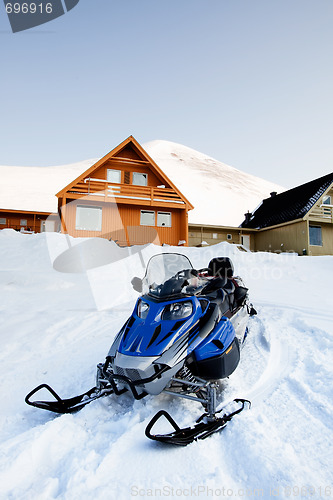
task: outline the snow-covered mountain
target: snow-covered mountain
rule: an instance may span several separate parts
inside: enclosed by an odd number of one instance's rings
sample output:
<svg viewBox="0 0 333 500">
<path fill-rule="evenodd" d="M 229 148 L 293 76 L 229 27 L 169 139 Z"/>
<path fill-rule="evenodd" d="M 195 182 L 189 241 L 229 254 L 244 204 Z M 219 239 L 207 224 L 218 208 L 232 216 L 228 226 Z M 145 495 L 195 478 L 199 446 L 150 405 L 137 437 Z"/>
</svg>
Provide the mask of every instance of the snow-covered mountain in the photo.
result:
<svg viewBox="0 0 333 500">
<path fill-rule="evenodd" d="M 136 401 L 130 395 L 110 396 L 92 403 L 76 414 L 58 416 L 26 406 L 24 396 L 39 383 L 49 383 L 62 397 L 71 397 L 84 392 L 95 384 L 96 363 L 103 361 L 116 334 L 130 315 L 133 307 L 132 288 L 126 273 L 119 270 L 121 261 L 102 267 L 81 274 L 55 272 L 50 262 L 74 239 L 55 233 L 24 235 L 11 230 L 1 230 L 0 235 L 0 485 L 0 498 L 4 500 L 85 500 L 153 498 L 331 498 L 332 473 L 333 386 L 332 381 L 333 352 L 331 284 L 333 280 L 333 256 L 313 257 L 241 252 L 227 242 L 206 248 L 174 247 L 169 250 L 186 254 L 196 268 L 206 267 L 212 256 L 227 255 L 233 259 L 236 273 L 243 277 L 259 315 L 250 319 L 249 332 L 238 369 L 223 384 L 222 400 L 244 397 L 252 400 L 252 408 L 233 419 L 224 431 L 187 447 L 171 447 L 148 441 L 143 432 L 153 415 L 160 409 L 167 410 L 181 427 L 191 424 L 202 412 L 200 404 L 163 394 Z M 120 284 L 123 303 L 114 308 L 111 300 L 103 310 L 97 305 L 108 296 L 119 298 Z M 161 248 L 150 245 L 142 249 L 143 261 L 153 252 L 159 253 Z M 325 276 L 319 291 L 313 288 L 319 276 Z M 136 274 L 142 276 L 143 268 L 136 265 Z"/>
<path fill-rule="evenodd" d="M 237 226 L 243 221 L 245 212 L 254 210 L 264 198 L 268 198 L 273 191 L 282 192 L 286 188 L 238 170 L 204 154 L 182 145 L 166 141 L 157 140 L 143 144 L 143 146 L 147 152 L 195 207 L 189 214 L 189 222 L 201 224 L 211 224 Z"/>
<path fill-rule="evenodd" d="M 142 145 L 146 151 L 195 207 L 189 214 L 189 221 L 193 223 L 237 226 L 243 221 L 245 211 L 251 211 L 265 198 L 269 197 L 269 193 L 273 191 L 282 192 L 284 188 L 236 169 L 218 161 L 204 154 L 179 144 L 157 140 Z M 56 193 L 97 161 L 97 158 L 68 165 L 44 167 L 32 167 L 0 166 L 0 208 L 49 212 L 57 212 L 57 204 Z"/>
<path fill-rule="evenodd" d="M 72 164 L 58 166 L 40 167 L 14 166 L 0 166 L 0 208 L 4 209 L 49 212 L 58 212 L 57 199 L 55 194 L 95 163 L 97 160 L 88 160 Z"/>
</svg>

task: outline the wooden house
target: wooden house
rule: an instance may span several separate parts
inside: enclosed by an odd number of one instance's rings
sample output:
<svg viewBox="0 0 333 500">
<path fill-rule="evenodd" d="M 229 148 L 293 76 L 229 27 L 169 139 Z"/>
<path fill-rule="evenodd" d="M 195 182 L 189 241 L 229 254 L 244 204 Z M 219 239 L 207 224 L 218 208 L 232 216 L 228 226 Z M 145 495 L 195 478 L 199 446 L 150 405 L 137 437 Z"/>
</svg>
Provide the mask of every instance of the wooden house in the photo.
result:
<svg viewBox="0 0 333 500">
<path fill-rule="evenodd" d="M 324 176 L 279 194 L 271 193 L 270 198 L 264 200 L 254 212 L 246 214 L 246 219 L 241 223 L 241 228 L 250 228 L 258 230 L 254 233 L 254 249 L 258 251 L 287 252 L 295 252 L 301 255 L 333 255 L 333 173 Z"/>
<path fill-rule="evenodd" d="M 54 231 L 56 218 L 54 213 L 54 221 L 52 218 L 52 214 L 49 212 L 32 211 L 7 209 L 0 209 L 0 229 L 13 229 L 20 232 L 31 233 L 42 232 L 50 228 L 51 224 Z"/>
<path fill-rule="evenodd" d="M 130 136 L 69 184 L 57 193 L 62 231 L 76 237 L 101 237 L 114 240 L 121 246 L 153 242 L 157 244 L 188 245 L 188 211 L 194 208 L 191 204 L 164 173 L 134 138 Z"/>
</svg>

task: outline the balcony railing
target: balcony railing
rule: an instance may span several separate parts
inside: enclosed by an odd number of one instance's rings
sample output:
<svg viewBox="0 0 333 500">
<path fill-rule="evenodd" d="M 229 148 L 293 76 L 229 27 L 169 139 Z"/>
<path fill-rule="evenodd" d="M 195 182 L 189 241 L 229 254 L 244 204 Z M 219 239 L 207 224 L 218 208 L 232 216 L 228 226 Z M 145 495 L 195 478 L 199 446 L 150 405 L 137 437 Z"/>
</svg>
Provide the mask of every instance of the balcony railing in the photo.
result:
<svg viewBox="0 0 333 500">
<path fill-rule="evenodd" d="M 333 222 L 333 206 L 331 205 L 326 205 L 322 204 L 324 205 L 318 206 L 313 208 L 310 213 L 310 217 L 322 220 L 324 222 Z"/>
<path fill-rule="evenodd" d="M 105 180 L 93 178 L 86 178 L 78 183 L 68 192 L 81 197 L 90 196 L 100 196 L 109 199 L 114 198 L 127 200 L 133 203 L 137 200 L 139 202 L 145 202 L 145 204 L 153 205 L 161 203 L 170 203 L 182 205 L 186 204 L 177 193 L 173 189 L 160 187 L 146 186 L 140 186 L 129 184 L 111 183 Z"/>
</svg>

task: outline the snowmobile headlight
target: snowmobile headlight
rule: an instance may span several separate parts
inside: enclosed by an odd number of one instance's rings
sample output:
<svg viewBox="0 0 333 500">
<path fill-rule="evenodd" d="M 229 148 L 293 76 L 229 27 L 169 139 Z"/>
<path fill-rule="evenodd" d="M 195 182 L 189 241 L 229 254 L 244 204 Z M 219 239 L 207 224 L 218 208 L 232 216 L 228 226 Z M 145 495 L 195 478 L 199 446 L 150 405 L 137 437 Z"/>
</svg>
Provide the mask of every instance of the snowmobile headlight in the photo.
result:
<svg viewBox="0 0 333 500">
<path fill-rule="evenodd" d="M 137 314 L 141 319 L 145 319 L 147 317 L 149 309 L 149 304 L 141 300 L 140 300 L 138 304 L 137 310 Z"/>
<path fill-rule="evenodd" d="M 183 319 L 188 317 L 192 314 L 193 310 L 192 302 L 190 301 L 186 301 L 182 302 L 177 302 L 170 304 L 166 306 L 163 312 L 162 319 L 165 320 L 178 320 Z"/>
</svg>

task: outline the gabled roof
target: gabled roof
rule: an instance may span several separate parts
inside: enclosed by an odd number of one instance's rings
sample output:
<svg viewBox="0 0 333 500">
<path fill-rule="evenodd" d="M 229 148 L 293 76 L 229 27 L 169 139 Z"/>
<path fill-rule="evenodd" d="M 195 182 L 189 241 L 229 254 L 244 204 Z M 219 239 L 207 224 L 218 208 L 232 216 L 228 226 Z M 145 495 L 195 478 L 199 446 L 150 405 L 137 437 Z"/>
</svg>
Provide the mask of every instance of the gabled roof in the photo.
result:
<svg viewBox="0 0 333 500">
<path fill-rule="evenodd" d="M 108 153 L 69 184 L 56 194 L 58 198 L 62 197 L 78 183 L 89 177 L 98 169 L 109 160 L 115 159 L 122 160 L 120 159 L 126 160 L 125 158 L 121 158 L 121 152 L 128 146 L 132 147 L 138 158 L 140 158 L 139 162 L 149 167 L 161 181 L 161 184 L 165 184 L 169 186 L 173 189 L 187 206 L 189 210 L 193 209 L 193 206 L 179 190 L 154 161 L 132 135 L 131 135 L 110 152 Z"/>
<path fill-rule="evenodd" d="M 320 198 L 329 188 L 333 182 L 333 172 L 324 176 L 279 194 L 272 193 L 271 197 L 263 200 L 260 206 L 241 223 L 240 227 L 253 228 L 264 228 L 303 218 Z"/>
</svg>

